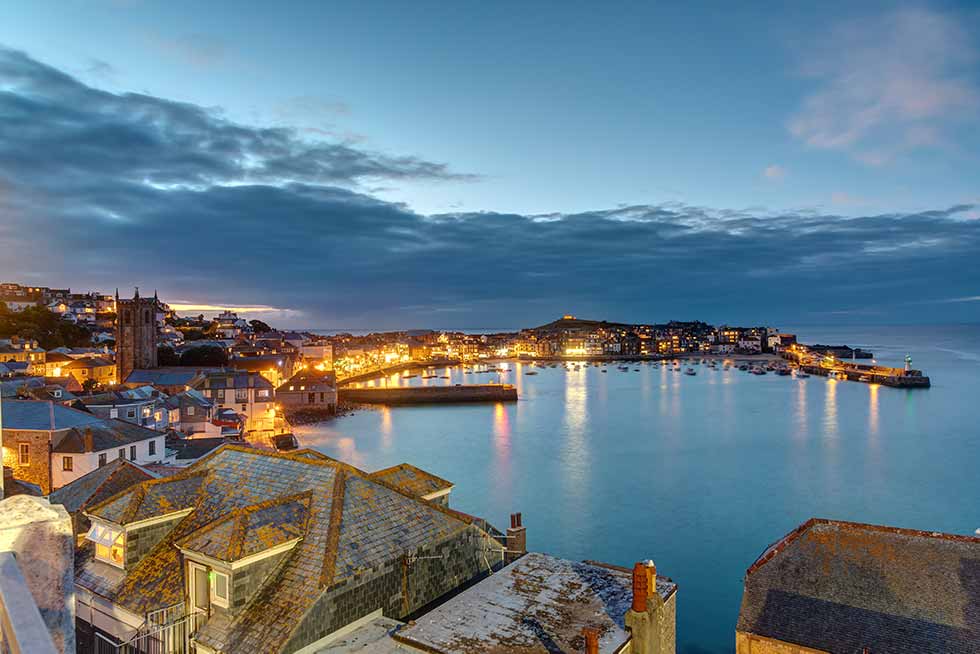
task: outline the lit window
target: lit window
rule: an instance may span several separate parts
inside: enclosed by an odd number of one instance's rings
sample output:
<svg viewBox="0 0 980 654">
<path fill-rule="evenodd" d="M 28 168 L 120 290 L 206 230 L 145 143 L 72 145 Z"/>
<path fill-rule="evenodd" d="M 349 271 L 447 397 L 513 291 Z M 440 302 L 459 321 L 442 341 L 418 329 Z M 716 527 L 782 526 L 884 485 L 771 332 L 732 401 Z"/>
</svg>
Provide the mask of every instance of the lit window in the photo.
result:
<svg viewBox="0 0 980 654">
<path fill-rule="evenodd" d="M 24 466 L 29 465 L 30 461 L 30 447 L 29 443 L 19 443 L 18 446 L 19 459 L 18 461 L 19 465 Z"/>
<path fill-rule="evenodd" d="M 63 467 L 63 471 L 73 471 L 73 458 L 70 456 L 64 456 L 62 459 Z"/>
<path fill-rule="evenodd" d="M 217 605 L 227 608 L 229 604 L 229 588 L 230 584 L 228 575 L 224 573 L 213 570 L 210 573 L 211 599 Z"/>
<path fill-rule="evenodd" d="M 109 563 L 118 567 L 124 567 L 125 557 L 125 532 L 105 526 L 94 523 L 85 538 L 94 543 L 96 559 Z"/>
</svg>

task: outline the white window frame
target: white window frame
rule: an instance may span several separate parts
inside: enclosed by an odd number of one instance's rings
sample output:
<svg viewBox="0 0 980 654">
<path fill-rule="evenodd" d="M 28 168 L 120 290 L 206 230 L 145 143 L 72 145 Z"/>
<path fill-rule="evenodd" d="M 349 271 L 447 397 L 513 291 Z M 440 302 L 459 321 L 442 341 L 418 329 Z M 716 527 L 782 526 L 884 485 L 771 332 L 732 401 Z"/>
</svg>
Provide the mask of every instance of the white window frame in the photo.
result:
<svg viewBox="0 0 980 654">
<path fill-rule="evenodd" d="M 30 465 L 30 443 L 22 442 L 18 444 L 18 466 L 26 466 Z"/>
<path fill-rule="evenodd" d="M 125 569 L 126 551 L 126 531 L 92 521 L 92 525 L 86 535 L 86 539 L 94 543 L 95 559 L 121 569 Z M 111 559 L 111 547 L 119 547 L 122 551 L 121 558 L 123 562 L 117 562 Z M 105 556 L 104 552 L 108 548 L 110 556 Z"/>
<path fill-rule="evenodd" d="M 231 583 L 231 575 L 213 568 L 209 570 L 209 582 L 211 603 L 222 608 L 229 608 L 230 603 Z M 224 579 L 226 597 L 222 598 L 217 592 L 218 585 L 217 581 L 219 577 Z"/>
</svg>

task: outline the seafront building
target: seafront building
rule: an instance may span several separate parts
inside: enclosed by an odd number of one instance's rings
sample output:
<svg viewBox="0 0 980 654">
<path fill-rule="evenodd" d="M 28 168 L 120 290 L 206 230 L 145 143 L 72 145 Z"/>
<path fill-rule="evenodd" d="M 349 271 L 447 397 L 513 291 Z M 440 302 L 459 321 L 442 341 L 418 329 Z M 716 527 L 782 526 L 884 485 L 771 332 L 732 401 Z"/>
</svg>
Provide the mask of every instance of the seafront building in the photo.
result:
<svg viewBox="0 0 980 654">
<path fill-rule="evenodd" d="M 747 571 L 735 638 L 736 654 L 944 653 L 961 654 L 980 652 L 980 538 L 812 518 L 769 547 Z"/>
</svg>

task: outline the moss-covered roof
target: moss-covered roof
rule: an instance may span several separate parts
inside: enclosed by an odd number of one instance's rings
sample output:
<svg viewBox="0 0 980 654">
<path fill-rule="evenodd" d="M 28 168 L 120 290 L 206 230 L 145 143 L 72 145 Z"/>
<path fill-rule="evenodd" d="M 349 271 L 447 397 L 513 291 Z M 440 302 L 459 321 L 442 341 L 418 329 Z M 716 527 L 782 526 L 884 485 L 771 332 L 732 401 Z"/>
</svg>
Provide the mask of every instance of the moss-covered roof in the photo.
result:
<svg viewBox="0 0 980 654">
<path fill-rule="evenodd" d="M 250 604 L 230 620 L 212 620 L 196 634 L 198 641 L 219 651 L 279 651 L 310 606 L 324 591 L 356 575 L 470 527 L 474 519 L 429 502 L 336 460 L 300 454 L 276 453 L 226 444 L 195 463 L 183 474 L 147 483 L 109 499 L 88 513 L 121 524 L 160 514 L 162 508 L 192 507 L 164 539 L 120 580 L 105 564 L 92 560 L 82 551 L 75 582 L 138 614 L 183 602 L 184 576 L 178 545 L 228 561 L 301 537 Z"/>
</svg>

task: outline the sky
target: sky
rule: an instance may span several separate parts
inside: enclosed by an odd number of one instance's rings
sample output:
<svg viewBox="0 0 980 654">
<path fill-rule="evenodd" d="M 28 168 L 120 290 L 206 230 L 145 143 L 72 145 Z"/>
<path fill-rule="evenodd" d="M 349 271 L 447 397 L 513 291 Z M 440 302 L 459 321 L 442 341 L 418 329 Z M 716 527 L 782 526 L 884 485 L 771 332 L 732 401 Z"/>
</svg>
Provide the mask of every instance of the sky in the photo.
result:
<svg viewBox="0 0 980 654">
<path fill-rule="evenodd" d="M 228 305 L 287 328 L 512 328 L 547 322 L 562 314 L 638 322 L 692 319 L 745 324 L 980 322 L 980 7 L 971 3 L 742 3 L 737 7 L 703 3 L 310 3 L 155 2 L 135 0 L 34 0 L 0 7 L 0 279 L 28 284 L 128 292 L 138 285 L 187 312 Z"/>
</svg>

